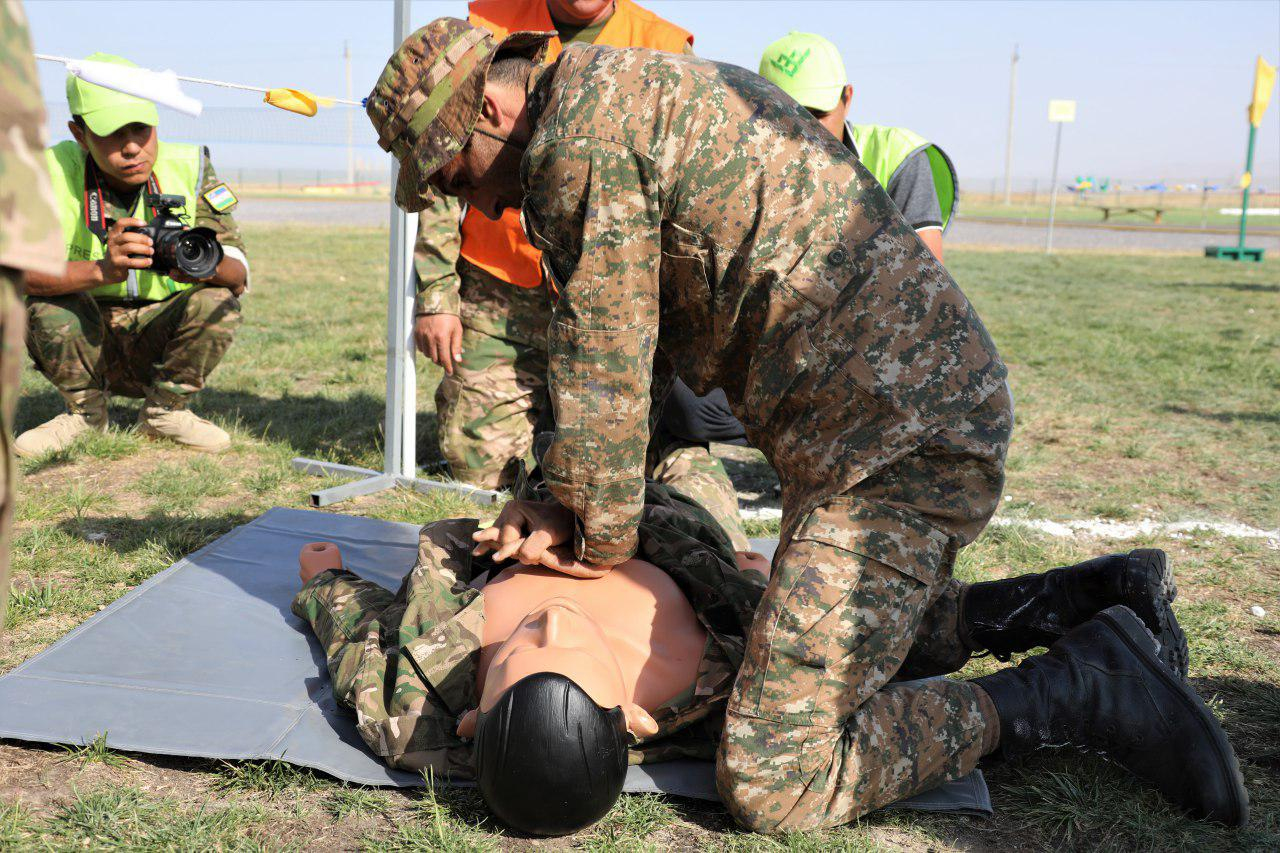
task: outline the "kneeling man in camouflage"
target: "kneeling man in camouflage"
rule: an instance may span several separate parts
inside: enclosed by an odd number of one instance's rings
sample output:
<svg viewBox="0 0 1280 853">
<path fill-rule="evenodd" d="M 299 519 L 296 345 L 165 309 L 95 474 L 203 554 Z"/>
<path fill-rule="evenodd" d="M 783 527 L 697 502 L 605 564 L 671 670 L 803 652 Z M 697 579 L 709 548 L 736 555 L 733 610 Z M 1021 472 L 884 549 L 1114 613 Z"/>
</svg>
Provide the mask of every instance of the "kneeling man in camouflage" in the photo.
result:
<svg viewBox="0 0 1280 853">
<path fill-rule="evenodd" d="M 574 558 L 604 569 L 632 558 L 640 544 L 650 403 L 675 373 L 700 395 L 717 387 L 780 478 L 783 511 L 778 552 L 746 640 L 717 755 L 717 787 L 737 820 L 767 833 L 833 826 L 970 771 L 987 754 L 1017 755 L 1049 745 L 1107 754 L 1191 813 L 1237 825 L 1247 819 L 1247 798 L 1233 751 L 1211 713 L 1161 657 L 1171 646 L 1128 606 L 1107 607 L 1057 640 L 1047 653 L 974 680 L 900 681 L 923 630 L 952 618 L 956 553 L 980 534 L 999 502 L 1013 412 L 1004 363 L 973 306 L 856 157 L 789 96 L 739 66 L 646 50 L 570 44 L 549 67 L 539 63 L 549 35 L 515 32 L 500 41 L 465 22 L 445 17 L 417 31 L 391 56 L 366 104 L 381 145 L 401 161 L 395 201 L 409 211 L 422 210 L 436 194 L 455 196 L 494 216 L 514 207 L 557 290 L 550 329 L 548 383 L 557 428 L 542 467 L 563 522 L 517 517 L 501 520 L 505 547 L 567 546 Z M 1071 597 L 1053 600 L 1063 613 L 1075 610 Z"/>
</svg>

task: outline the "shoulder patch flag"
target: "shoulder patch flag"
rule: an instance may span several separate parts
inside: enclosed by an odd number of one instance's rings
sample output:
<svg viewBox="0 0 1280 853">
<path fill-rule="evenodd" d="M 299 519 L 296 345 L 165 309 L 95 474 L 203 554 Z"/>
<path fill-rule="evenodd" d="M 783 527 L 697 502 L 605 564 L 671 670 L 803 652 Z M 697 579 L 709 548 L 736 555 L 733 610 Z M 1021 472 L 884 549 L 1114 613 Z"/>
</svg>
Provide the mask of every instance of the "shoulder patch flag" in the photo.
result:
<svg viewBox="0 0 1280 853">
<path fill-rule="evenodd" d="M 220 183 L 204 193 L 203 197 L 217 213 L 226 213 L 238 203 L 238 199 L 225 183 Z"/>
</svg>

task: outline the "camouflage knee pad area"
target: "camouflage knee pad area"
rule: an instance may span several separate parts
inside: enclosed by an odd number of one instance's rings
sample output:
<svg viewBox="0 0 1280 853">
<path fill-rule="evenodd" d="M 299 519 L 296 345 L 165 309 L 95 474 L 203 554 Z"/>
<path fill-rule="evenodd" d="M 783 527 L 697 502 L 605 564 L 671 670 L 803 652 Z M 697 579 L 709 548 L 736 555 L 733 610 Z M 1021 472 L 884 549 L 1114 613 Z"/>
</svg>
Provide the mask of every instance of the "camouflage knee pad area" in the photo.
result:
<svg viewBox="0 0 1280 853">
<path fill-rule="evenodd" d="M 722 462 L 703 446 L 680 447 L 654 464 L 651 479 L 670 487 L 693 499 L 711 514 L 729 537 L 736 551 L 749 551 L 751 546 L 742 524 L 736 491 L 725 470 Z"/>
<path fill-rule="evenodd" d="M 949 567 L 943 560 L 947 538 L 918 520 L 856 500 L 840 499 L 822 506 L 808 517 L 775 565 L 773 577 L 757 611 L 743 663 L 729 706 L 717 767 L 717 783 L 723 798 L 740 823 L 761 831 L 807 829 L 844 824 L 872 810 L 971 771 L 980 757 L 986 721 L 977 691 L 965 682 L 938 681 L 923 685 L 891 684 L 913 644 L 938 589 L 948 584 Z"/>
</svg>

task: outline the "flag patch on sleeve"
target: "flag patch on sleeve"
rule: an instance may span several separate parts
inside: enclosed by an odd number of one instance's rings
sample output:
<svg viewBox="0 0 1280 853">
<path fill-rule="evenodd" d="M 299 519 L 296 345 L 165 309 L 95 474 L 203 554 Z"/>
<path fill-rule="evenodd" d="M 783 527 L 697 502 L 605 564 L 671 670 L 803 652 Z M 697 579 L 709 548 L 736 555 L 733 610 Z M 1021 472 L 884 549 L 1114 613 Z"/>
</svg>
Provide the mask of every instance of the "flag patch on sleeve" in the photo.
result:
<svg viewBox="0 0 1280 853">
<path fill-rule="evenodd" d="M 220 183 L 204 193 L 203 197 L 217 213 L 226 213 L 238 203 L 238 199 L 225 183 Z"/>
</svg>

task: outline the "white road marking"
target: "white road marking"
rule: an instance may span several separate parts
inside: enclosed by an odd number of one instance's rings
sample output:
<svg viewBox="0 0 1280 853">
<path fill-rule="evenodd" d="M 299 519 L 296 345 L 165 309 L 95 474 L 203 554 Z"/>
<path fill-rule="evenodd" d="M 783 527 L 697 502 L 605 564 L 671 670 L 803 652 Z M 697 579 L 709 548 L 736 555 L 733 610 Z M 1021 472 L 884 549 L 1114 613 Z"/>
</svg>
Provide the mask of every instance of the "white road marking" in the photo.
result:
<svg viewBox="0 0 1280 853">
<path fill-rule="evenodd" d="M 1056 537 L 1090 536 L 1100 538 L 1124 540 L 1153 536 L 1167 536 L 1173 538 L 1185 538 L 1193 533 L 1205 532 L 1236 538 L 1265 539 L 1268 547 L 1280 551 L 1280 530 L 1258 528 L 1235 522 L 1223 522 L 1204 520 L 1189 520 L 1167 522 L 1150 519 L 1128 522 L 1097 518 L 1060 521 L 1001 516 L 991 520 L 991 526 L 1027 528 Z M 774 507 L 744 508 L 740 513 L 745 520 L 773 520 L 781 518 L 781 509 Z"/>
</svg>

